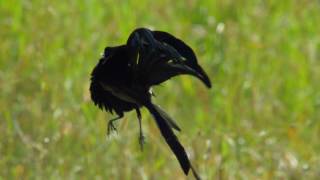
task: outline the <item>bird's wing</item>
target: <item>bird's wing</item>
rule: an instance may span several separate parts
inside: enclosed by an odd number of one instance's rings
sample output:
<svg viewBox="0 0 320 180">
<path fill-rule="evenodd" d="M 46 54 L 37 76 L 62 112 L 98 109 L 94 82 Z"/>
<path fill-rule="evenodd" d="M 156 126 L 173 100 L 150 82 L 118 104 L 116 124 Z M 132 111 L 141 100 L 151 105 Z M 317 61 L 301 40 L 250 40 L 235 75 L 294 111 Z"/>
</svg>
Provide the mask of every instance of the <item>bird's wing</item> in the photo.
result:
<svg viewBox="0 0 320 180">
<path fill-rule="evenodd" d="M 177 50 L 182 56 L 186 58 L 186 61 L 190 64 L 197 64 L 197 59 L 195 54 L 191 47 L 190 47 L 181 40 L 166 32 L 160 31 L 153 31 L 153 35 L 155 39 L 161 42 L 164 42 L 168 44 Z"/>
<path fill-rule="evenodd" d="M 141 81 L 150 86 L 159 84 L 175 76 L 182 74 L 188 74 L 196 77 L 200 79 L 207 87 L 211 87 L 211 83 L 207 75 L 199 65 L 198 65 L 196 56 L 192 49 L 181 40 L 168 33 L 160 31 L 152 31 L 145 28 L 139 28 L 134 31 L 130 36 L 127 42 L 127 45 L 138 52 L 137 59 L 131 62 L 135 63 L 132 65 L 135 73 L 133 74 L 139 74 L 135 77 Z M 158 74 L 154 73 L 158 71 Z M 148 78 L 148 80 L 144 79 Z"/>
<path fill-rule="evenodd" d="M 150 85 L 156 85 L 160 84 L 173 77 L 182 74 L 188 74 L 192 75 L 197 76 L 197 72 L 195 72 L 195 71 L 184 64 L 168 63 L 161 63 L 163 64 L 159 64 L 156 66 L 150 67 L 148 70 L 148 76 L 145 77 Z"/>
<path fill-rule="evenodd" d="M 124 95 L 120 94 L 115 95 L 111 86 L 117 86 L 121 85 L 126 84 L 132 80 L 131 69 L 127 65 L 131 58 L 135 57 L 134 56 L 128 47 L 124 45 L 120 45 L 122 46 L 106 47 L 103 54 L 98 63 L 93 70 L 91 74 L 91 79 L 90 90 L 91 98 L 94 102 L 99 108 L 104 109 L 111 112 L 117 109 L 127 109 L 131 106 L 125 101 L 119 101 L 125 99 L 131 99 Z"/>
<path fill-rule="evenodd" d="M 210 88 L 211 84 L 210 80 L 208 76 L 199 64 L 198 64 L 196 56 L 194 52 L 191 47 L 190 47 L 185 43 L 181 40 L 166 32 L 160 31 L 153 31 L 153 35 L 156 40 L 161 42 L 164 43 L 168 44 L 177 50 L 178 53 L 185 58 L 185 59 L 184 63 L 192 69 L 197 73 L 196 77 L 200 79 L 206 86 Z M 190 74 L 193 75 L 195 74 Z"/>
</svg>

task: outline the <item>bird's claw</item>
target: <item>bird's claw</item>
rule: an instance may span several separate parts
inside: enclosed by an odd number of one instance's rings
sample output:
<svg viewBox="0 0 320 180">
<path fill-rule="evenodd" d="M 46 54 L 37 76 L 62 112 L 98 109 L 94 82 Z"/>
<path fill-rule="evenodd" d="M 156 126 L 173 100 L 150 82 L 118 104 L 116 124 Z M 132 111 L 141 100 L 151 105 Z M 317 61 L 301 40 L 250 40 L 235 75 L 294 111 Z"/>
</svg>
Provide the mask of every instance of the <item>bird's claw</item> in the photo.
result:
<svg viewBox="0 0 320 180">
<path fill-rule="evenodd" d="M 112 121 L 109 121 L 108 124 L 108 130 L 107 134 L 110 135 L 111 133 L 111 132 L 115 131 L 117 134 L 117 129 L 114 125 Z"/>
<path fill-rule="evenodd" d="M 141 150 L 143 150 L 143 146 L 145 143 L 145 138 L 143 134 L 140 134 L 139 139 L 139 145 L 140 143 Z"/>
</svg>

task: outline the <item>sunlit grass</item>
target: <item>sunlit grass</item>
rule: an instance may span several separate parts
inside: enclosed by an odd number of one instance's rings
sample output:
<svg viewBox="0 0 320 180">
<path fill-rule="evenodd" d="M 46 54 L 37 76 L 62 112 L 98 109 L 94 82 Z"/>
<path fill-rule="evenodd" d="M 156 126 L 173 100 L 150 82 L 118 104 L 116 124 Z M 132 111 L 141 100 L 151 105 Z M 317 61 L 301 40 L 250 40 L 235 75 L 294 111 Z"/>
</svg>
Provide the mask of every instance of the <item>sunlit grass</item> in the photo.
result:
<svg viewBox="0 0 320 180">
<path fill-rule="evenodd" d="M 320 5 L 318 1 L 168 1 L 81 1 L 56 2 L 18 1 L 0 1 L 0 143 L 0 179 L 24 178 L 55 179 L 144 179 L 185 179 L 179 165 L 160 135 L 150 115 L 144 109 L 143 114 L 143 127 L 147 137 L 147 143 L 143 152 L 140 151 L 138 140 L 138 122 L 134 113 L 127 113 L 125 118 L 118 123 L 118 134 L 110 138 L 106 137 L 106 122 L 112 115 L 99 111 L 90 100 L 89 89 L 89 76 L 105 46 L 111 46 L 124 43 L 132 30 L 137 27 L 144 26 L 167 31 L 183 39 L 194 48 L 202 65 L 212 79 L 213 88 L 208 90 L 197 80 L 186 76 L 180 77 L 155 88 L 156 101 L 174 117 L 183 130 L 177 135 L 187 149 L 196 168 L 204 179 L 315 179 L 320 176 L 320 142 L 320 112 L 320 37 L 319 33 Z"/>
</svg>

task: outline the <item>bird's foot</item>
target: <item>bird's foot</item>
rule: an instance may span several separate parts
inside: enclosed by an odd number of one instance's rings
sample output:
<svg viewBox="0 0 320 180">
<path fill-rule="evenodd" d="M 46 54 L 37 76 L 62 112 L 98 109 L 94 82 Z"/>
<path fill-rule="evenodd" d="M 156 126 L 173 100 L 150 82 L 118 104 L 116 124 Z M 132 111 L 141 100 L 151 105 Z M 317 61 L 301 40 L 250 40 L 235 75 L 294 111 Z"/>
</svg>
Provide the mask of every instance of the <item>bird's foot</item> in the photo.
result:
<svg viewBox="0 0 320 180">
<path fill-rule="evenodd" d="M 145 138 L 143 134 L 141 133 L 139 136 L 139 142 L 141 150 L 142 151 L 143 150 L 143 146 L 145 143 Z"/>
<path fill-rule="evenodd" d="M 110 135 L 111 133 L 111 132 L 115 131 L 117 134 L 117 129 L 114 125 L 112 121 L 109 121 L 108 124 L 108 130 L 107 134 Z"/>
</svg>

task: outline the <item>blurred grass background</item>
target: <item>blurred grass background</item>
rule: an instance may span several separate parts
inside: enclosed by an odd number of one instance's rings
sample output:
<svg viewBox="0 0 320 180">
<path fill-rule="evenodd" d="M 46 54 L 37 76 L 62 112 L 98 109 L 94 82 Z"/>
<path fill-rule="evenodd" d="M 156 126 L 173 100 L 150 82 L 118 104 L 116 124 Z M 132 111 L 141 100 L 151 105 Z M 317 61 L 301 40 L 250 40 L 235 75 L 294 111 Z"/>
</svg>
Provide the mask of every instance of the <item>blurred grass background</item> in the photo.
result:
<svg viewBox="0 0 320 180">
<path fill-rule="evenodd" d="M 144 151 L 140 151 L 138 143 L 138 122 L 134 112 L 127 113 L 125 118 L 117 124 L 119 133 L 110 138 L 106 136 L 106 120 L 114 117 L 97 109 L 91 101 L 88 90 L 90 74 L 105 46 L 112 46 L 124 43 L 132 30 L 142 26 L 167 31 L 184 40 L 195 50 L 200 62 L 213 81 L 213 88 L 208 90 L 196 79 L 185 76 L 176 78 L 155 89 L 157 103 L 166 109 L 170 115 L 174 117 L 183 130 L 178 136 L 182 143 L 186 147 L 195 166 L 204 179 L 317 179 L 320 175 L 320 90 L 320 2 L 308 0 L 258 1 L 205 0 L 169 1 L 126 0 L 120 1 L 105 0 L 77 1 L 22 1 L 16 0 L 8 1 L 0 0 L 0 9 L 0 179 L 186 179 L 179 165 L 162 138 L 153 120 L 147 112 L 143 110 L 143 126 L 147 140 Z"/>
</svg>

